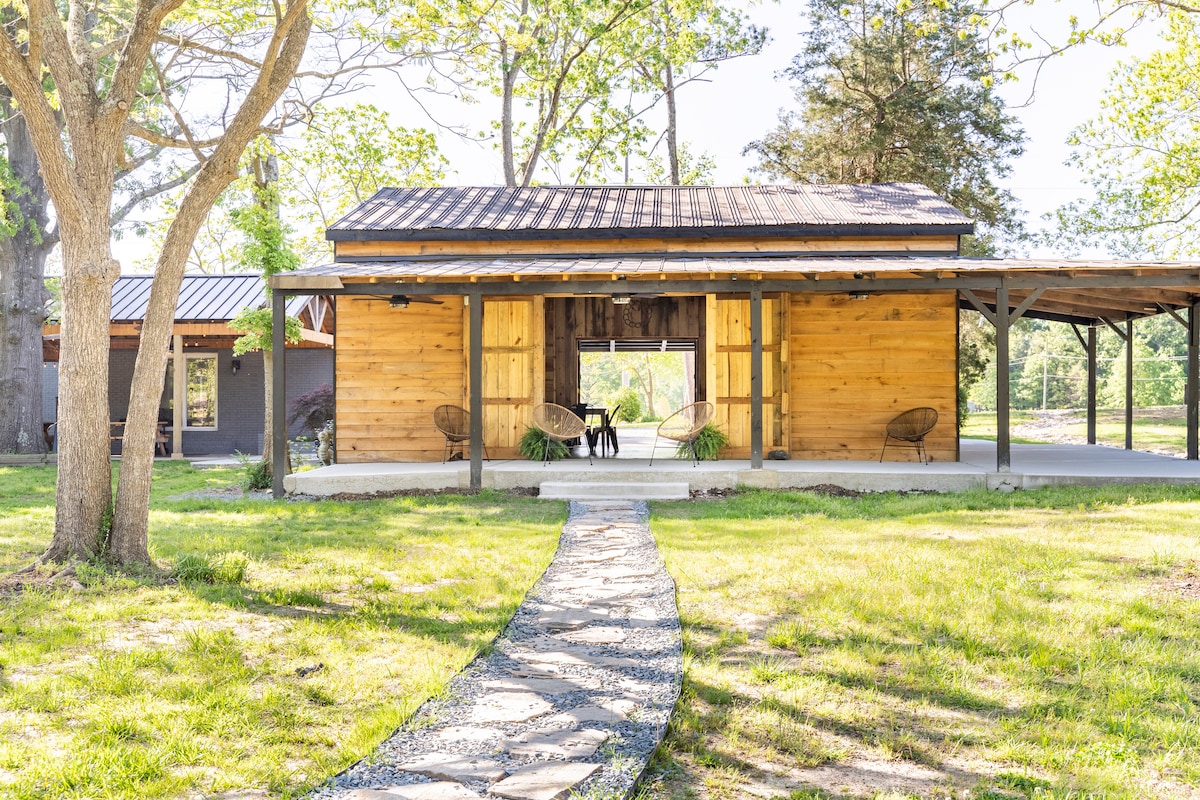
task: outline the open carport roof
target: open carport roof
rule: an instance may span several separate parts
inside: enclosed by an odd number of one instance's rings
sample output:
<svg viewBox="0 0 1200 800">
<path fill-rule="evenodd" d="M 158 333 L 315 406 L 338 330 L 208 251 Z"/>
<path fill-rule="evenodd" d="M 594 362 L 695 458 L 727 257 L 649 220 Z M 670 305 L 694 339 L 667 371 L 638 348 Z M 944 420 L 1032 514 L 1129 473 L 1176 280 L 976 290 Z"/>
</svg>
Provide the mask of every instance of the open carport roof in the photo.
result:
<svg viewBox="0 0 1200 800">
<path fill-rule="evenodd" d="M 694 293 L 747 291 L 752 280 L 765 291 L 865 292 L 870 293 L 959 290 L 965 307 L 994 306 L 997 289 L 1008 288 L 1011 306 L 1026 305 L 1026 316 L 1087 324 L 1134 318 L 1187 308 L 1200 301 L 1200 262 L 1133 260 L 991 259 L 955 257 L 758 255 L 700 256 L 652 256 L 636 257 L 597 257 L 549 256 L 463 258 L 409 258 L 346 260 L 275 276 L 271 286 L 287 294 L 416 295 L 481 293 L 491 295 L 587 295 L 629 292 Z"/>
</svg>

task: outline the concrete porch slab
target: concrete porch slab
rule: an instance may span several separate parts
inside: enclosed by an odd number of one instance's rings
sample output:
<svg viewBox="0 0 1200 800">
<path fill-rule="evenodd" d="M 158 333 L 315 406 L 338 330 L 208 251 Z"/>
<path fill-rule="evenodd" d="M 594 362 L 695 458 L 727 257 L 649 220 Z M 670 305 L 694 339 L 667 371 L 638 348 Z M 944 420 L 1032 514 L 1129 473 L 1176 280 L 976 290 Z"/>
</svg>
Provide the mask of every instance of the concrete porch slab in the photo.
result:
<svg viewBox="0 0 1200 800">
<path fill-rule="evenodd" d="M 690 490 L 687 482 L 666 482 L 658 480 L 646 482 L 603 482 L 599 481 L 587 482 L 545 481 L 540 484 L 539 497 L 546 499 L 569 500 L 669 500 L 688 499 Z"/>
<path fill-rule="evenodd" d="M 689 491 L 707 491 L 740 487 L 796 489 L 829 484 L 859 491 L 961 491 L 977 488 L 1010 489 L 1068 485 L 1128 485 L 1152 483 L 1200 486 L 1200 462 L 1102 446 L 1070 445 L 1013 445 L 1011 471 L 997 474 L 995 443 L 981 440 L 962 440 L 960 461 L 924 464 L 908 461 L 766 461 L 762 470 L 752 470 L 748 461 L 704 462 L 695 466 L 685 460 L 632 458 L 597 458 L 590 466 L 585 458 L 571 458 L 546 465 L 528 461 L 488 461 L 483 464 L 482 487 L 498 489 L 537 489 L 546 484 L 578 484 L 601 487 L 633 485 L 649 492 L 665 484 L 684 484 Z M 370 494 L 422 490 L 445 491 L 467 490 L 470 485 L 469 463 L 459 461 L 444 464 L 419 463 L 340 464 L 286 476 L 285 487 L 289 493 L 323 496 L 339 494 Z"/>
</svg>

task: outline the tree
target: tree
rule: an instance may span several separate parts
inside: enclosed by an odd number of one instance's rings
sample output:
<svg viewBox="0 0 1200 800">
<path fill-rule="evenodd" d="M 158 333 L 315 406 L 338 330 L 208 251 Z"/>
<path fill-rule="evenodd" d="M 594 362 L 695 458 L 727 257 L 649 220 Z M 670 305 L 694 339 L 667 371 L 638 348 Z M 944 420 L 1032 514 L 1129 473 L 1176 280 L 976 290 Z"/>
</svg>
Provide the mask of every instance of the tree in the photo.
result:
<svg viewBox="0 0 1200 800">
<path fill-rule="evenodd" d="M 106 7 L 102 15 L 82 0 L 64 3 L 65 18 L 53 2 L 11 7 L 16 20 L 0 37 L 0 77 L 23 112 L 58 219 L 63 255 L 63 304 L 60 373 L 59 461 L 54 537 L 42 560 L 63 561 L 105 555 L 120 563 L 147 561 L 148 500 L 158 402 L 165 377 L 167 346 L 188 249 L 209 208 L 235 175 L 243 148 L 259 133 L 264 119 L 296 75 L 312 26 L 305 0 L 268 6 L 263 17 L 256 3 L 224 4 L 218 9 L 184 5 L 184 0 L 145 0 Z M 136 363 L 115 508 L 111 489 L 108 418 L 94 410 L 108 408 L 108 332 L 112 286 L 120 269 L 110 251 L 108 210 L 113 206 L 115 180 L 126 162 L 130 137 L 158 145 L 187 148 L 200 163 L 166 237 L 157 265 Z M 229 102 L 203 125 L 186 123 L 181 106 L 187 90 L 177 69 L 196 79 L 208 65 L 219 63 Z M 149 106 L 142 86 L 148 69 L 154 73 L 161 105 Z M 48 97 L 42 82 L 47 71 L 57 91 Z M 101 59 L 108 53 L 118 53 L 110 66 Z M 59 112 L 65 122 L 65 137 L 58 123 Z"/>
<path fill-rule="evenodd" d="M 691 82 L 701 80 L 706 73 L 722 62 L 759 53 L 766 40 L 766 30 L 747 24 L 741 11 L 727 7 L 717 0 L 655 0 L 640 17 L 640 33 L 626 40 L 633 46 L 631 56 L 643 90 L 664 100 L 668 118 L 662 136 L 666 148 L 669 185 L 685 185 L 685 172 L 681 165 L 681 146 L 678 138 L 677 95 L 679 89 Z"/>
<path fill-rule="evenodd" d="M 807 183 L 866 183 L 913 181 L 924 183 L 976 221 L 981 230 L 970 249 L 977 254 L 993 252 L 995 239 L 1013 240 L 1023 235 L 1015 198 L 998 184 L 1011 171 L 1010 160 L 1023 153 L 1023 133 L 994 90 L 992 63 L 973 8 L 960 0 L 859 0 L 851 5 L 838 0 L 809 0 L 810 27 L 803 48 L 785 74 L 795 82 L 798 110 L 782 113 L 778 127 L 745 149 L 758 156 L 757 172 L 773 179 Z"/>
<path fill-rule="evenodd" d="M 1183 259 L 1200 253 L 1200 17 L 1177 12 L 1171 15 L 1163 47 L 1146 58 L 1121 64 L 1111 76 L 1098 116 L 1072 131 L 1069 141 L 1076 148 L 1069 161 L 1084 172 L 1094 194 L 1057 209 L 1056 241 L 1075 247 L 1102 247 L 1119 256 Z"/>
</svg>

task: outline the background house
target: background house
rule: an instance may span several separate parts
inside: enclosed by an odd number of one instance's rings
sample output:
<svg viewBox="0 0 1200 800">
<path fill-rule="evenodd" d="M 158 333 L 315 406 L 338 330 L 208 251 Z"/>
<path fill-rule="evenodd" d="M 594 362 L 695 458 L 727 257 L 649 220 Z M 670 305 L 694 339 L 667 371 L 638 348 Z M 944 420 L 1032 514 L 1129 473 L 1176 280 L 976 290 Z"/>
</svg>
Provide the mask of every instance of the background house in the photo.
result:
<svg viewBox="0 0 1200 800">
<path fill-rule="evenodd" d="M 182 356 L 170 360 L 159 414 L 172 444 L 171 453 L 180 457 L 239 452 L 261 454 L 264 419 L 264 370 L 261 352 L 234 357 L 232 348 L 237 336 L 227 325 L 242 309 L 261 307 L 265 302 L 262 279 L 257 275 L 227 274 L 223 275 L 186 275 L 181 285 L 171 348 Z M 125 420 L 141 325 L 146 311 L 152 279 L 150 275 L 122 275 L 114 285 L 110 335 L 109 420 L 117 423 Z M 301 320 L 303 340 L 289 347 L 287 401 L 333 381 L 333 316 L 328 298 L 315 296 L 290 299 L 287 312 Z M 51 422 L 57 418 L 57 324 L 44 327 L 45 346 L 44 419 Z M 177 433 L 176 397 L 183 398 L 178 417 L 183 422 Z M 177 370 L 182 379 L 180 394 L 175 392 Z M 294 424 L 291 435 L 308 433 Z M 113 441 L 113 454 L 120 453 L 120 441 Z"/>
</svg>

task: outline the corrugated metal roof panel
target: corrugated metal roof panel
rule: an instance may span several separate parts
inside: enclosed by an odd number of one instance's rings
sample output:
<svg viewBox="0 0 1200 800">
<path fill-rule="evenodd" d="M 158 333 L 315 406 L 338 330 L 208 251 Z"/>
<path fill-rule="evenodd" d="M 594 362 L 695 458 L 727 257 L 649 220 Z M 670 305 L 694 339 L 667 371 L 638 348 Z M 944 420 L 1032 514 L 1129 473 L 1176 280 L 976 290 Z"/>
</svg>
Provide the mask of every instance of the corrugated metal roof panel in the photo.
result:
<svg viewBox="0 0 1200 800">
<path fill-rule="evenodd" d="M 540 232 L 665 230 L 686 232 L 707 229 L 880 226 L 915 227 L 970 227 L 971 221 L 923 185 L 912 183 L 861 185 L 806 185 L 707 187 L 473 187 L 385 188 L 328 228 L 330 238 L 370 238 L 367 234 L 393 232 L 476 232 L 484 239 L 487 232 Z"/>
<path fill-rule="evenodd" d="M 184 275 L 176 308 L 175 319 L 180 322 L 227 321 L 234 318 L 243 308 L 259 308 L 266 302 L 260 275 L 235 274 L 215 275 Z M 153 277 L 149 275 L 121 275 L 113 286 L 113 306 L 111 316 L 112 322 L 130 322 L 144 320 L 147 308 Z M 307 302 L 308 297 L 292 297 L 287 301 L 287 314 L 297 315 Z"/>
</svg>

